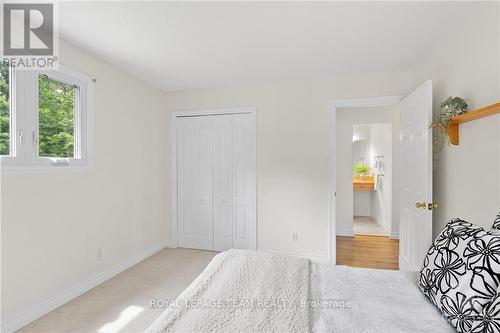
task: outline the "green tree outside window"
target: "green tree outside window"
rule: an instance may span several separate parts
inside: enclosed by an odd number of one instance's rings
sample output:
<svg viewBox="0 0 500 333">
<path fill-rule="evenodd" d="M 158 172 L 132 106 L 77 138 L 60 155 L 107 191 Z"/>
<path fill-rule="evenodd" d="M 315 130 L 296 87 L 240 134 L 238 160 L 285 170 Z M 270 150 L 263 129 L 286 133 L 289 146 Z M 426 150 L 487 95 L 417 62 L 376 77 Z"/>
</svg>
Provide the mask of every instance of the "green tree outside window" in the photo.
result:
<svg viewBox="0 0 500 333">
<path fill-rule="evenodd" d="M 39 156 L 44 157 L 55 157 L 70 158 L 74 157 L 74 116 L 75 97 L 77 96 L 78 88 L 68 84 L 51 79 L 44 75 L 39 75 L 38 79 L 39 89 Z M 9 104 L 10 66 L 5 61 L 0 61 L 0 155 L 10 155 L 10 108 Z"/>
<path fill-rule="evenodd" d="M 9 155 L 10 151 L 10 122 L 9 99 L 9 86 L 10 68 L 8 64 L 3 61 L 0 61 L 0 155 Z"/>
<path fill-rule="evenodd" d="M 38 84 L 39 82 L 39 156 L 44 157 L 55 157 L 70 158 L 74 157 L 74 111 L 75 99 L 77 92 L 77 87 L 52 79 L 44 75 L 39 75 Z"/>
</svg>

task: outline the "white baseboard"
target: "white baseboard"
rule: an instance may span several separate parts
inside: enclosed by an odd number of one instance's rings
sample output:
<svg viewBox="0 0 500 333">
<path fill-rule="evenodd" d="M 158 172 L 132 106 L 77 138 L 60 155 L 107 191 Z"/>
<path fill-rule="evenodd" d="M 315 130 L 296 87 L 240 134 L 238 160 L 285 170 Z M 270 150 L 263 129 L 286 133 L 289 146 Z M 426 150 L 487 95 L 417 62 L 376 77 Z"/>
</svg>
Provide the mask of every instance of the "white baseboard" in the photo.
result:
<svg viewBox="0 0 500 333">
<path fill-rule="evenodd" d="M 399 239 L 399 233 L 397 232 L 390 232 L 389 238 L 390 237 L 392 239 Z"/>
<path fill-rule="evenodd" d="M 314 254 L 303 254 L 284 251 L 268 250 L 263 250 L 259 249 L 258 251 L 266 252 L 275 254 L 286 255 L 290 256 L 307 258 L 311 260 L 313 262 L 319 263 L 323 263 L 327 264 L 331 262 L 329 256 L 318 255 Z"/>
<path fill-rule="evenodd" d="M 177 242 L 174 240 L 167 240 L 165 244 L 165 247 L 168 248 L 177 248 L 178 246 Z"/>
<path fill-rule="evenodd" d="M 11 333 L 21 328 L 68 302 L 99 285 L 106 281 L 158 252 L 167 246 L 168 241 L 163 241 L 115 265 L 72 288 L 63 292 L 20 314 L 12 318 L 1 323 L 1 332 L 6 333 Z"/>
<path fill-rule="evenodd" d="M 336 232 L 336 236 L 350 237 L 354 237 L 354 231 L 351 229 L 347 229 L 341 230 L 343 229 L 337 229 Z"/>
</svg>

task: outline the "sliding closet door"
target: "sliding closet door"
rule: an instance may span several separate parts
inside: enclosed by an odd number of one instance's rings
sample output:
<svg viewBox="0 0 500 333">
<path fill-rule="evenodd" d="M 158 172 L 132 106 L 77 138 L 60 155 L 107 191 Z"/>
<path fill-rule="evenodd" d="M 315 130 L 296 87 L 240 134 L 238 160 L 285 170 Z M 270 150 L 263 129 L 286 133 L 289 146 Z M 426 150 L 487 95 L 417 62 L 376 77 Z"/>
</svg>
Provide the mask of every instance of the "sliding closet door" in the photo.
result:
<svg viewBox="0 0 500 333">
<path fill-rule="evenodd" d="M 240 249 L 256 249 L 256 164 L 256 149 L 255 114 L 246 113 L 233 115 L 233 136 L 234 154 L 233 158 L 234 168 L 234 177 L 233 194 L 234 206 L 233 239 L 233 247 Z"/>
<path fill-rule="evenodd" d="M 213 202 L 212 198 L 213 188 L 212 132 L 211 117 L 187 117 L 177 119 L 178 175 L 178 239 L 180 247 L 213 250 Z"/>
<path fill-rule="evenodd" d="M 233 132 L 232 115 L 218 115 L 212 117 L 213 139 L 213 157 L 214 167 L 213 171 L 214 197 L 214 250 L 217 251 L 227 250 L 233 247 L 233 149 Z"/>
</svg>

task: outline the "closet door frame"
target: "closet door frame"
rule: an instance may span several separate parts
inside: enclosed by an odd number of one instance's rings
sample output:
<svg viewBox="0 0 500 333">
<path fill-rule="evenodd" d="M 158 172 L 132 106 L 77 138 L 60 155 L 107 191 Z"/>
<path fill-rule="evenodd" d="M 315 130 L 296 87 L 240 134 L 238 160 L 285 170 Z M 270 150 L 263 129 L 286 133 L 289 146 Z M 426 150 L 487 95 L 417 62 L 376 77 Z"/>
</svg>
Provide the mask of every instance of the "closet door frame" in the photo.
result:
<svg viewBox="0 0 500 333">
<path fill-rule="evenodd" d="M 163 247 L 178 248 L 178 214 L 177 210 L 178 206 L 178 176 L 177 167 L 178 163 L 177 148 L 177 118 L 186 117 L 220 115 L 239 114 L 250 114 L 252 117 L 253 129 L 252 133 L 255 150 L 252 154 L 256 154 L 256 107 L 238 107 L 234 108 L 207 109 L 178 111 L 172 112 L 171 119 L 171 155 L 172 157 L 171 164 L 171 221 L 170 236 L 165 243 Z M 253 187 L 254 205 L 255 222 L 252 230 L 253 236 L 252 244 L 251 248 L 256 251 L 258 246 L 257 237 L 257 210 L 257 177 L 255 174 L 255 182 Z M 256 163 L 253 167 L 256 173 L 257 167 Z M 256 157 L 255 155 L 254 161 L 256 162 Z"/>
</svg>

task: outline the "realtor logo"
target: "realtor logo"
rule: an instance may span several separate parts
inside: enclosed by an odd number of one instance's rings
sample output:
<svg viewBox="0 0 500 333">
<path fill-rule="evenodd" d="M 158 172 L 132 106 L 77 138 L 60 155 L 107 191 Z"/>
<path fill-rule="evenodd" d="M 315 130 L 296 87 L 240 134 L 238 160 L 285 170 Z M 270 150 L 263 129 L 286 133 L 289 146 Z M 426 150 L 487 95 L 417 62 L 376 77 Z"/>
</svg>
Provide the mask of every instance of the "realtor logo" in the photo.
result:
<svg viewBox="0 0 500 333">
<path fill-rule="evenodd" d="M 3 58 L 11 63 L 21 69 L 53 69 L 56 58 L 56 52 L 55 54 L 57 41 L 55 32 L 54 3 L 3 3 Z"/>
</svg>

